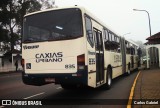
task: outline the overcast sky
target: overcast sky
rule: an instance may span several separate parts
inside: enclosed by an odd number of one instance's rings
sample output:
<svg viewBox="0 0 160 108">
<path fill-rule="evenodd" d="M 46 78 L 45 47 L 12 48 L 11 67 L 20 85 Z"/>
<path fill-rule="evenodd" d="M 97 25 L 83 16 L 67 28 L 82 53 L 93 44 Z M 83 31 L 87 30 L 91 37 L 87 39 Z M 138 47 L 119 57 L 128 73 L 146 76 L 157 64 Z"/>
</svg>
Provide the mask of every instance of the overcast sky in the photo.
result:
<svg viewBox="0 0 160 108">
<path fill-rule="evenodd" d="M 88 11 L 89 11 L 113 30 L 120 35 L 126 37 L 127 39 L 131 39 L 137 41 L 139 40 L 143 42 L 146 42 L 146 38 L 149 37 L 150 33 L 149 32 L 149 25 L 147 13 L 142 11 L 133 11 L 133 9 L 147 10 L 149 12 L 151 20 L 151 23 L 152 35 L 158 32 L 160 32 L 160 0 L 55 0 L 56 5 L 59 7 L 68 6 L 72 6 L 76 5 L 85 7 Z"/>
</svg>

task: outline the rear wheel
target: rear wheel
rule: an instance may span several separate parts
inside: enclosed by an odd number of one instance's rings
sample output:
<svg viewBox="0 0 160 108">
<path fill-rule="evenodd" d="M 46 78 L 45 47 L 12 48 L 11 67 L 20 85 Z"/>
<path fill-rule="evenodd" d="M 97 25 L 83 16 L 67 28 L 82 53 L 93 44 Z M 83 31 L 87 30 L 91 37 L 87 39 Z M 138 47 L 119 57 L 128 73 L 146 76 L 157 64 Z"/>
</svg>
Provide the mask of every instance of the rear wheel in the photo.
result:
<svg viewBox="0 0 160 108">
<path fill-rule="evenodd" d="M 22 79 L 23 83 L 27 85 L 31 85 L 32 81 L 29 77 L 28 79 L 28 75 L 27 77 L 23 71 L 22 74 Z"/>
<path fill-rule="evenodd" d="M 107 70 L 106 80 L 106 84 L 104 86 L 105 89 L 110 89 L 112 84 L 112 70 L 113 69 L 109 68 Z"/>
<path fill-rule="evenodd" d="M 43 80 L 39 78 L 31 77 L 30 77 L 23 72 L 22 73 L 22 80 L 24 84 L 29 85 L 40 86 L 45 84 Z"/>
<path fill-rule="evenodd" d="M 127 74 L 129 77 L 130 73 L 130 62 L 128 65 L 128 69 Z"/>
</svg>

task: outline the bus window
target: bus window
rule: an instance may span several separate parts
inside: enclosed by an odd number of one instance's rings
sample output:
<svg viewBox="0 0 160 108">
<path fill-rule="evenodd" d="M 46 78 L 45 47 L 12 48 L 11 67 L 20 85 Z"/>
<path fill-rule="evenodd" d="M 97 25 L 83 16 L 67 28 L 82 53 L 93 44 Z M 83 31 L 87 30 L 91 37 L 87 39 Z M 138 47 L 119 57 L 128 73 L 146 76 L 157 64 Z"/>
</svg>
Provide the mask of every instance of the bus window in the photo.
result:
<svg viewBox="0 0 160 108">
<path fill-rule="evenodd" d="M 131 42 L 130 45 L 130 54 L 133 55 L 135 54 L 135 49 L 133 44 Z"/>
<path fill-rule="evenodd" d="M 116 43 L 117 41 L 117 37 L 116 35 L 114 39 L 115 41 Z"/>
<path fill-rule="evenodd" d="M 109 41 L 112 41 L 111 33 L 109 31 Z"/>
<path fill-rule="evenodd" d="M 114 34 L 111 34 L 112 38 L 112 41 L 115 41 Z"/>
<path fill-rule="evenodd" d="M 120 41 L 119 42 L 119 37 L 117 37 L 117 41 L 115 42 L 119 43 Z"/>
<path fill-rule="evenodd" d="M 118 45 L 117 52 L 120 53 L 120 49 L 121 51 L 120 46 L 120 38 L 118 36 L 116 41 Z"/>
<path fill-rule="evenodd" d="M 132 45 L 131 50 L 131 55 L 135 55 L 135 45 Z"/>
<path fill-rule="evenodd" d="M 109 39 L 108 35 L 108 31 L 106 29 L 105 32 L 105 40 L 108 41 Z"/>
<path fill-rule="evenodd" d="M 131 55 L 134 55 L 134 47 L 132 46 L 130 47 L 131 53 Z"/>
<path fill-rule="evenodd" d="M 119 37 L 115 36 L 115 42 L 114 40 L 115 46 L 116 51 L 115 49 L 115 51 L 119 53 L 120 53 L 120 45 L 119 41 L 117 41 Z"/>
<path fill-rule="evenodd" d="M 138 48 L 139 47 L 135 46 L 135 55 L 139 54 L 138 53 Z"/>
<path fill-rule="evenodd" d="M 87 17 L 85 17 L 86 25 L 86 29 L 87 39 L 89 43 L 91 46 L 92 48 L 94 46 L 93 35 L 92 30 L 92 26 L 91 19 Z"/>
<path fill-rule="evenodd" d="M 82 17 L 81 10 L 76 8 L 71 8 L 73 9 L 63 9 L 54 11 L 50 11 L 36 14 L 25 17 L 24 22 L 24 29 L 23 38 L 22 42 L 37 42 L 47 40 L 52 41 L 63 40 L 74 39 L 72 38 L 82 37 L 83 35 Z M 44 20 L 45 18 L 45 22 Z"/>
<path fill-rule="evenodd" d="M 111 35 L 108 30 L 105 30 L 105 37 L 104 42 L 105 46 L 105 50 L 110 50 L 110 43 L 111 39 L 110 35 Z"/>
<path fill-rule="evenodd" d="M 111 47 L 110 48 L 112 52 L 116 52 L 117 47 L 117 43 L 115 41 L 115 35 L 113 34 L 111 34 L 112 39 L 111 43 L 110 41 Z"/>
<path fill-rule="evenodd" d="M 103 51 L 103 44 L 102 33 L 100 32 L 98 32 L 99 41 L 100 51 Z"/>
<path fill-rule="evenodd" d="M 130 43 L 128 41 L 124 42 L 126 43 L 126 53 L 129 54 L 131 53 L 130 47 Z"/>
</svg>

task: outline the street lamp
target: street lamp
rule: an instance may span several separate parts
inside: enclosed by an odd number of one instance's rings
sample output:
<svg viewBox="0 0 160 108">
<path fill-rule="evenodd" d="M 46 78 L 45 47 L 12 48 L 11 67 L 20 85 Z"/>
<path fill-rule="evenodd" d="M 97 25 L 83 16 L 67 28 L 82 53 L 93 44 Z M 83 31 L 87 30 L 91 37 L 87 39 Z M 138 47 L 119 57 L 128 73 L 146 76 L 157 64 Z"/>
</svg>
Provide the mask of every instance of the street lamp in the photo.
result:
<svg viewBox="0 0 160 108">
<path fill-rule="evenodd" d="M 129 32 L 122 35 L 123 36 L 124 36 L 132 33 Z"/>
<path fill-rule="evenodd" d="M 149 12 L 145 10 L 133 9 L 135 11 L 143 11 L 147 13 L 148 15 L 149 24 L 150 36 L 151 38 L 151 30 L 150 17 Z M 148 57 L 148 51 L 146 49 L 147 62 L 147 68 L 149 68 Z M 151 47 L 150 53 L 151 51 L 153 54 L 154 51 L 152 50 L 155 50 Z M 151 64 L 151 59 L 150 62 Z M 150 54 L 151 56 L 151 53 Z M 154 60 L 153 59 L 153 61 L 154 61 Z"/>
<path fill-rule="evenodd" d="M 143 11 L 147 13 L 148 15 L 149 25 L 150 35 L 151 37 L 151 30 L 150 17 L 149 12 L 145 10 L 133 9 L 135 11 Z"/>
</svg>

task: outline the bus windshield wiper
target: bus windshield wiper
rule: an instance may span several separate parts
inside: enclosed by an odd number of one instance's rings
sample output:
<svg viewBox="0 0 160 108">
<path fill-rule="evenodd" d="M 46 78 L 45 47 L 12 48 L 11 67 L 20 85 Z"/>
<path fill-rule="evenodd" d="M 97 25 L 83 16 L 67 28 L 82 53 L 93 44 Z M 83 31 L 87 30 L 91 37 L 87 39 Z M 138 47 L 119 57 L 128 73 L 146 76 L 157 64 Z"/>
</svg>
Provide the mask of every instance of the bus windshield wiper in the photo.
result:
<svg viewBox="0 0 160 108">
<path fill-rule="evenodd" d="M 66 40 L 73 39 L 79 37 L 81 36 L 79 36 L 67 35 L 66 36 L 62 36 L 54 38 L 50 38 L 46 41 L 53 41 Z"/>
<path fill-rule="evenodd" d="M 62 36 L 53 38 L 49 38 L 48 41 L 52 41 L 63 40 L 72 38 L 73 36 L 68 35 L 66 36 Z"/>
<path fill-rule="evenodd" d="M 25 43 L 30 42 L 35 42 L 33 41 L 37 39 L 30 37 L 29 37 L 22 42 L 27 42 Z"/>
</svg>

